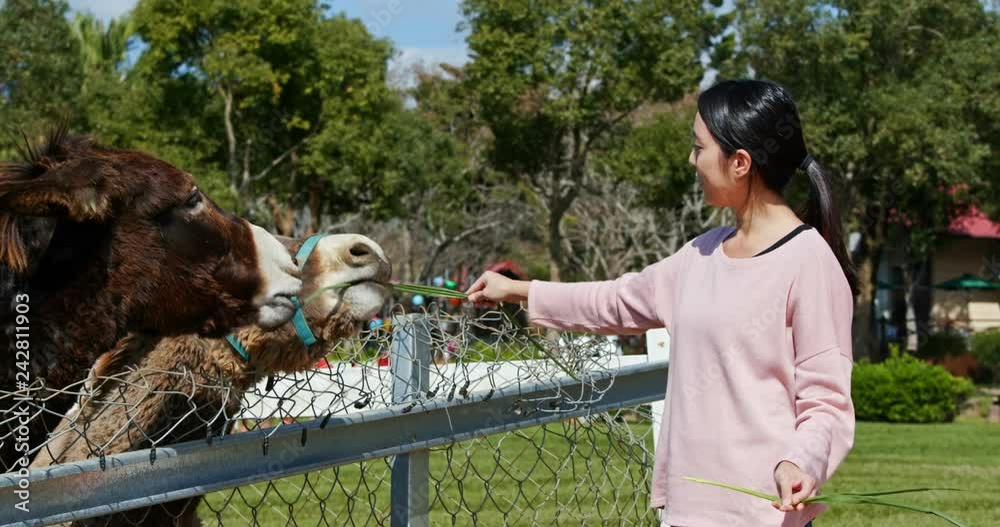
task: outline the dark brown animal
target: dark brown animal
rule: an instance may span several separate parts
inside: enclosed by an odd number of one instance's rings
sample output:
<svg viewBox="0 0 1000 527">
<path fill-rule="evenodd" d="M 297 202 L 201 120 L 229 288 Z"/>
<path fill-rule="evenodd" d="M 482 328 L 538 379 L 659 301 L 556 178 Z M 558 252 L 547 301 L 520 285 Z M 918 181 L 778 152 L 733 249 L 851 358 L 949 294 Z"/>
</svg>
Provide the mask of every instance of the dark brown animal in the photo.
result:
<svg viewBox="0 0 1000 527">
<path fill-rule="evenodd" d="M 0 165 L 0 348 L 7 354 L 0 364 L 0 389 L 8 395 L 0 398 L 0 472 L 22 469 L 24 446 L 37 446 L 74 401 L 69 395 L 47 399 L 45 409 L 15 401 L 10 392 L 44 380 L 46 388 L 60 389 L 84 378 L 96 358 L 131 331 L 151 336 L 196 332 L 220 334 L 242 324 L 255 322 L 271 328 L 287 322 L 295 310 L 289 298 L 301 288 L 294 264 L 281 243 L 261 229 L 222 210 L 197 188 L 192 175 L 143 152 L 102 147 L 87 137 L 69 137 L 60 130 L 38 149 L 24 146 L 23 161 Z M 42 412 L 30 420 L 27 443 L 14 433 L 25 405 L 30 413 Z"/>
<path fill-rule="evenodd" d="M 269 333 L 256 327 L 240 328 L 235 334 L 249 354 L 249 362 L 240 357 L 225 339 L 210 339 L 194 335 L 157 339 L 131 334 L 98 359 L 87 381 L 87 388 L 71 415 L 64 419 L 33 463 L 32 469 L 90 458 L 218 435 L 229 428 L 239 414 L 242 396 L 270 374 L 307 370 L 329 350 L 329 344 L 355 333 L 361 321 L 369 319 L 383 304 L 387 290 L 373 281 L 385 282 L 391 271 L 382 249 L 370 239 L 355 234 L 324 237 L 303 267 L 303 295 L 309 295 L 323 287 L 345 283 L 356 284 L 340 292 L 331 291 L 304 306 L 305 316 L 318 342 L 305 346 L 291 323 Z M 198 525 L 196 510 L 200 497 L 144 508 L 112 516 L 76 522 L 73 527 L 142 525 L 147 526 Z"/>
</svg>

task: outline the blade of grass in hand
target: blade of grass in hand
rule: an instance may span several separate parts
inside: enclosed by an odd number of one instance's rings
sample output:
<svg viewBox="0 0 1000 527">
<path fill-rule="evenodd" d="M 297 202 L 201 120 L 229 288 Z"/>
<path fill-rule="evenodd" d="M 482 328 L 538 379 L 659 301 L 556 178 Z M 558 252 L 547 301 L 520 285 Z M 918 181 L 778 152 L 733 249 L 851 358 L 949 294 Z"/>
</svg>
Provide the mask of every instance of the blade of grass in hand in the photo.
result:
<svg viewBox="0 0 1000 527">
<path fill-rule="evenodd" d="M 849 492 L 839 493 L 840 495 L 863 496 L 879 496 L 895 494 L 911 493 L 931 491 L 959 491 L 962 489 L 952 488 L 934 488 L 923 487 L 919 488 L 913 488 L 884 491 L 866 492 Z"/>
<path fill-rule="evenodd" d="M 865 504 L 887 506 L 917 512 L 934 515 L 950 523 L 956 527 L 964 527 L 960 522 L 938 511 L 924 507 L 901 503 L 877 497 L 883 495 L 944 490 L 960 490 L 951 488 L 911 488 L 904 489 L 863 493 L 848 493 L 820 495 L 804 499 L 802 503 L 847 504 Z M 779 501 L 779 497 L 724 483 L 704 479 L 684 476 L 684 479 L 698 483 L 716 486 L 751 495 L 774 502 Z"/>
<path fill-rule="evenodd" d="M 901 503 L 876 497 L 852 495 L 848 494 L 833 494 L 835 495 L 817 496 L 804 500 L 805 503 L 848 504 L 866 504 L 892 507 L 913 512 L 928 514 L 938 517 L 956 527 L 966 527 L 957 520 L 945 514 L 930 508 L 908 504 Z M 941 490 L 939 489 L 928 489 L 931 490 Z"/>
<path fill-rule="evenodd" d="M 383 283 L 379 282 L 380 285 L 391 287 L 397 291 L 410 294 L 416 294 L 431 297 L 467 299 L 467 295 L 459 291 L 443 288 L 430 286 L 411 284 L 405 284 Z M 330 290 L 340 290 L 357 284 L 353 283 L 343 283 L 322 288 L 307 297 L 302 303 L 305 304 L 310 302 L 323 293 Z"/>
<path fill-rule="evenodd" d="M 397 291 L 412 294 L 419 294 L 425 296 L 447 298 L 467 299 L 467 295 L 459 291 L 439 287 L 409 284 L 396 283 L 398 284 L 389 284 Z"/>
<path fill-rule="evenodd" d="M 682 478 L 684 479 L 698 483 L 720 487 L 739 492 L 755 496 L 764 499 L 772 501 L 777 501 L 779 500 L 778 496 L 763 493 L 744 488 L 710 480 L 685 476 Z"/>
</svg>

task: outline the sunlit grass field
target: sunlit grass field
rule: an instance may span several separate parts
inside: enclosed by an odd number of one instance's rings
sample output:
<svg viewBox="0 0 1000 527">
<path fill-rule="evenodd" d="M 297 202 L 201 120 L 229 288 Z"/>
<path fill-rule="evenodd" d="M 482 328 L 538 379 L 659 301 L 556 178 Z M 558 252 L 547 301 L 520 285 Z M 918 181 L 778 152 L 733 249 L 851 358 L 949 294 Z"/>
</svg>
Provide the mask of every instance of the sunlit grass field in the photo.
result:
<svg viewBox="0 0 1000 527">
<path fill-rule="evenodd" d="M 586 427 L 556 427 L 528 429 L 521 434 L 463 443 L 446 450 L 432 452 L 430 462 L 432 477 L 431 525 L 505 525 L 581 525 L 655 525 L 654 517 L 645 508 L 648 498 L 640 471 L 625 461 L 637 452 L 622 451 L 615 438 L 602 433 L 589 434 Z M 989 527 L 1000 525 L 1000 425 L 975 421 L 933 425 L 858 423 L 855 448 L 824 491 L 829 493 L 925 486 L 962 488 L 962 492 L 940 492 L 906 497 L 907 502 L 932 506 L 972 526 Z M 249 525 L 256 521 L 263 525 L 388 525 L 389 491 L 387 461 L 379 460 L 361 466 L 353 465 L 281 481 L 268 488 L 264 485 L 211 494 L 198 511 L 205 525 Z M 871 506 L 843 506 L 829 510 L 815 522 L 816 527 L 918 527 L 947 525 L 934 517 Z M 647 424 L 631 424 L 633 433 L 651 442 Z M 459 500 L 477 513 L 455 509 Z M 544 454 L 539 457 L 539 445 L 544 445 Z M 588 516 L 582 519 L 577 511 L 585 511 Z M 499 465 L 494 456 L 503 456 Z"/>
</svg>

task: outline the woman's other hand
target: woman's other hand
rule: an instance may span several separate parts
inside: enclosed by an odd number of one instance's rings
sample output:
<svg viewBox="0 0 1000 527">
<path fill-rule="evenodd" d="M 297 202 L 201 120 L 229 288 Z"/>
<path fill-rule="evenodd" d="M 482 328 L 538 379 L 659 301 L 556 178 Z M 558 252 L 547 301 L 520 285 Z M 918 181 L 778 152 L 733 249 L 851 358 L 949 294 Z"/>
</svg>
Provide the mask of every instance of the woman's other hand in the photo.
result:
<svg viewBox="0 0 1000 527">
<path fill-rule="evenodd" d="M 477 303 L 485 303 L 494 304 L 500 302 L 519 302 L 527 300 L 530 282 L 514 280 L 495 272 L 488 271 L 481 275 L 466 292 L 470 301 Z"/>
<path fill-rule="evenodd" d="M 781 461 L 774 470 L 774 478 L 778 488 L 780 501 L 772 503 L 775 508 L 784 512 L 801 511 L 806 507 L 802 500 L 816 495 L 817 482 L 815 478 L 805 473 L 794 463 L 787 461 Z"/>
</svg>

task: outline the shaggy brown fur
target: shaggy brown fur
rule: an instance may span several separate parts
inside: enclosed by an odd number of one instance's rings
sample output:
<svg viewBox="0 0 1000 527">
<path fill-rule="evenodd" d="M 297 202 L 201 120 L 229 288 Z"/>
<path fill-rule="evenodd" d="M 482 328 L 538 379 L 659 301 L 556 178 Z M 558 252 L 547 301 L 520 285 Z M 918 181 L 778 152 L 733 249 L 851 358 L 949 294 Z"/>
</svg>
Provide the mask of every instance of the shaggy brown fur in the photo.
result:
<svg viewBox="0 0 1000 527">
<path fill-rule="evenodd" d="M 8 354 L 0 364 L 0 391 L 15 391 L 16 361 L 24 361 L 24 351 L 18 354 L 16 333 L 29 334 L 28 383 L 44 378 L 47 387 L 59 389 L 84 378 L 97 356 L 131 331 L 162 335 L 202 331 L 220 334 L 232 327 L 254 322 L 258 309 L 252 302 L 261 284 L 253 235 L 247 222 L 225 212 L 196 190 L 193 176 L 143 152 L 105 148 L 86 137 L 69 137 L 60 129 L 41 147 L 23 146 L 24 161 L 0 164 L 0 349 Z M 8 398 L 0 402 L 0 473 L 18 469 L 21 455 L 14 451 L 15 404 Z M 68 396 L 49 399 L 44 418 L 33 419 L 29 426 L 30 445 L 35 448 L 73 402 Z M 188 214 L 194 202 L 205 200 L 206 207 L 197 216 Z"/>
<path fill-rule="evenodd" d="M 236 335 L 246 348 L 252 360 L 246 362 L 222 339 L 210 339 L 192 335 L 158 339 L 131 334 L 98 359 L 88 380 L 91 394 L 79 401 L 76 414 L 60 423 L 50 443 L 35 459 L 32 468 L 42 468 L 54 463 L 63 463 L 168 444 L 220 435 L 239 413 L 242 396 L 270 374 L 308 370 L 328 351 L 330 344 L 355 333 L 360 323 L 348 314 L 349 305 L 342 300 L 329 312 L 323 312 L 321 303 L 309 303 L 304 308 L 306 318 L 318 342 L 309 348 L 303 345 L 291 323 L 269 332 L 251 326 L 237 330 Z M 199 525 L 196 513 L 199 497 L 100 518 L 75 522 L 72 526 L 182 526 Z M 317 290 L 323 273 L 335 270 L 322 262 L 325 255 L 315 254 L 303 270 L 303 297 Z M 384 259 L 375 278 L 384 282 L 391 271 Z"/>
</svg>

